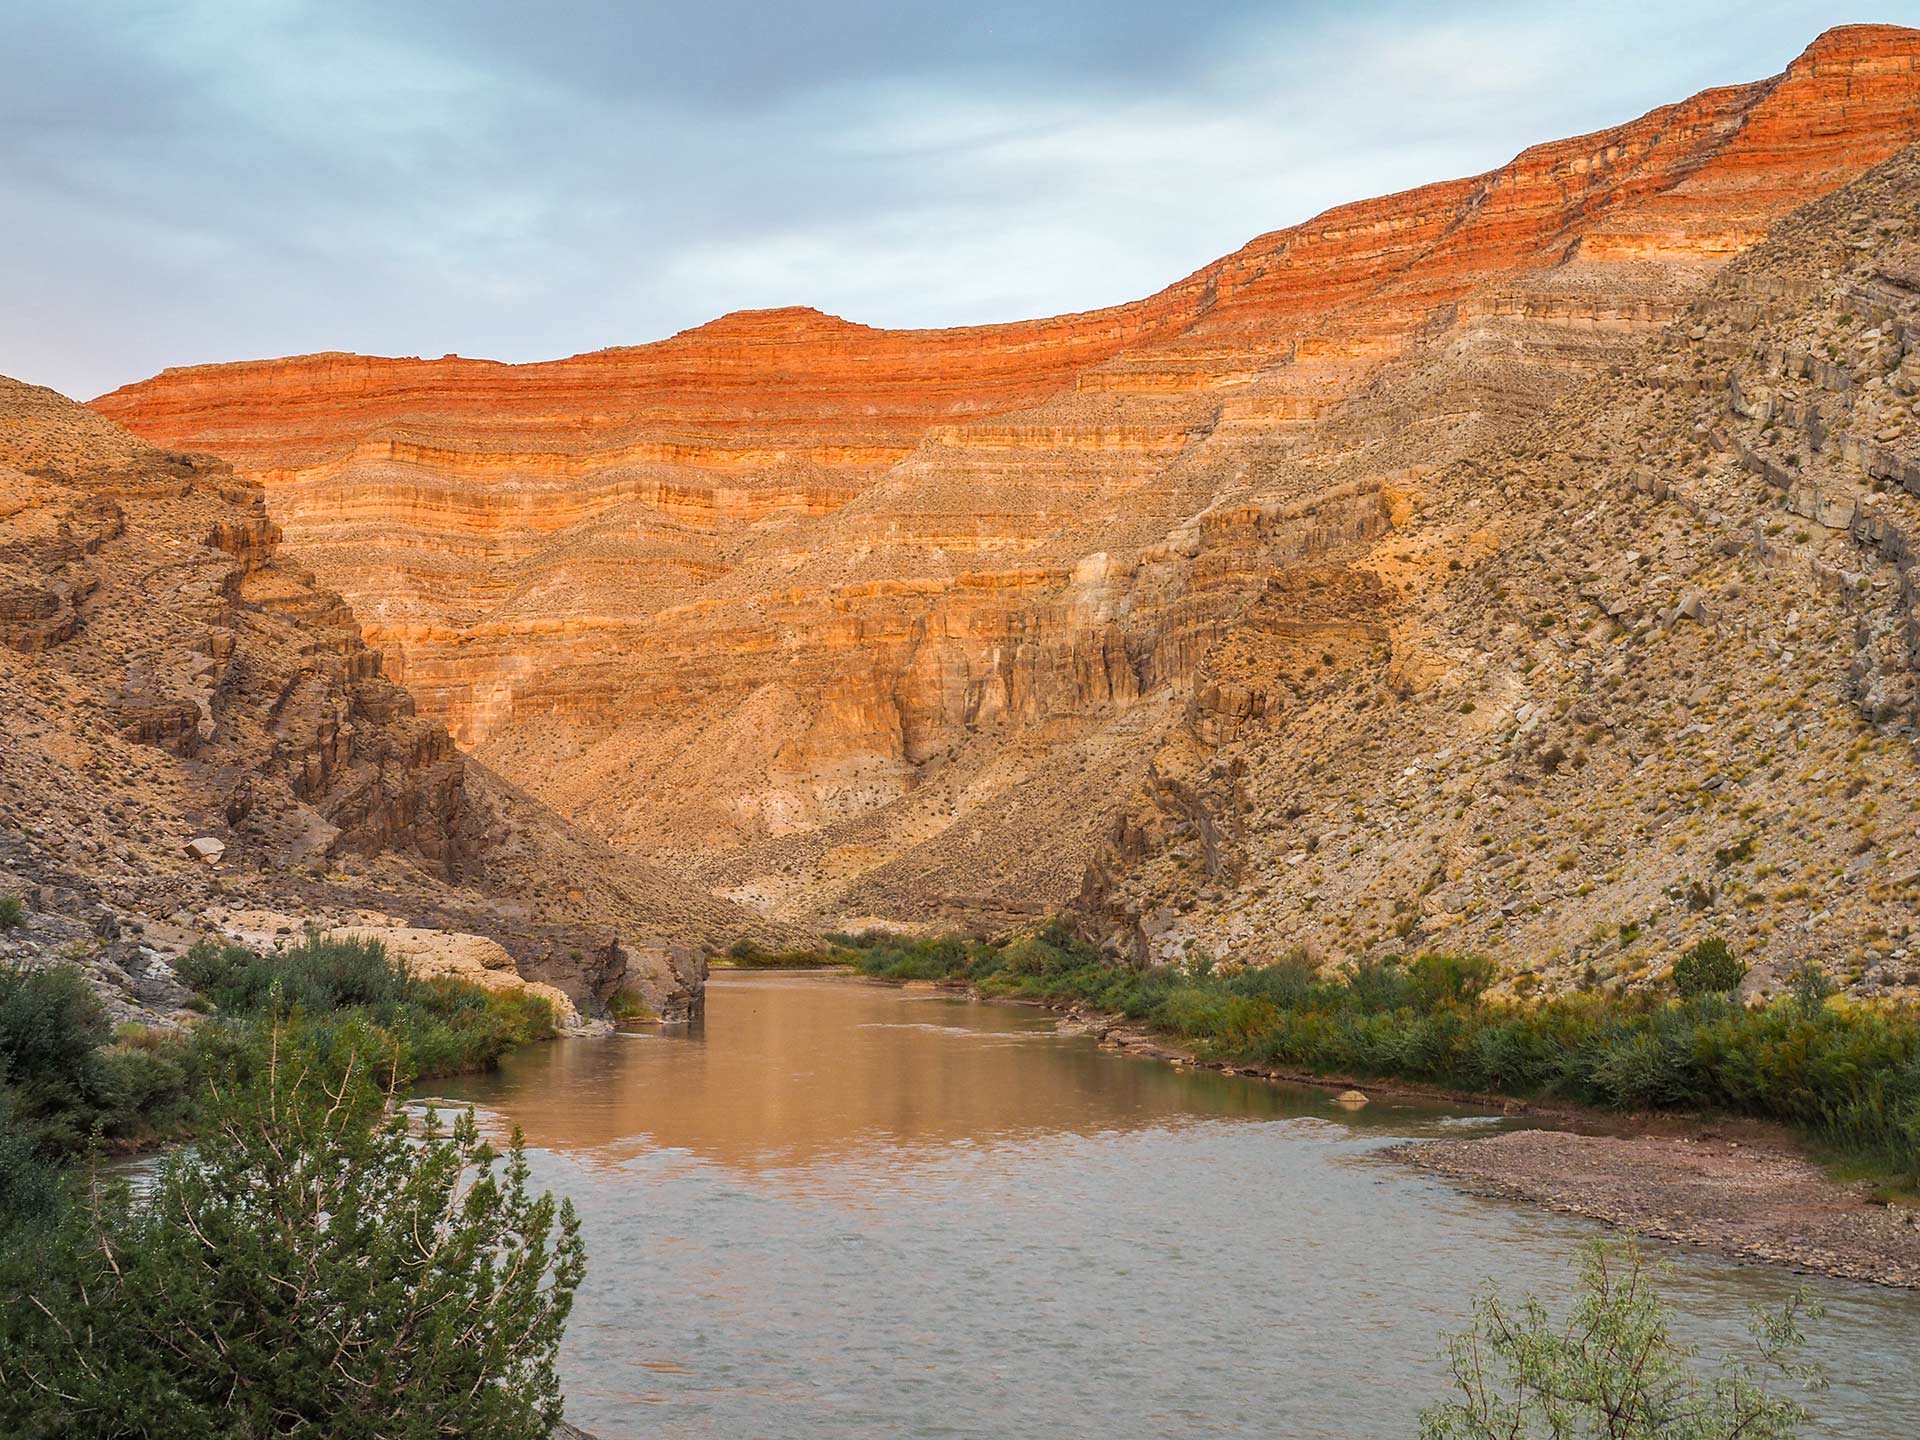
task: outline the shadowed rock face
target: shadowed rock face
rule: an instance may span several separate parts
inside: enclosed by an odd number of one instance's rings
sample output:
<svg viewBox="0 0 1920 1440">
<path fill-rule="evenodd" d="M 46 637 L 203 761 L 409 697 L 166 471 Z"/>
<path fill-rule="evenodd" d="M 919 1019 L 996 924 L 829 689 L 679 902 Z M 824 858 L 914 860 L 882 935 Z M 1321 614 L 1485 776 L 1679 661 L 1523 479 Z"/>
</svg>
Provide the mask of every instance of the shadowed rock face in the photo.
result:
<svg viewBox="0 0 1920 1440">
<path fill-rule="evenodd" d="M 175 949 L 206 925 L 216 895 L 286 913 L 289 925 L 391 915 L 421 927 L 490 935 L 505 944 L 523 971 L 589 1003 L 625 985 L 665 1010 L 698 1006 L 702 967 L 657 960 L 669 941 L 725 943 L 755 920 L 670 874 L 633 865 L 459 752 L 443 724 L 418 717 L 411 695 L 386 677 L 343 600 L 285 555 L 259 487 L 237 477 L 227 462 L 155 448 L 54 392 L 0 377 L 0 895 L 26 897 L 32 915 L 15 948 L 69 948 L 76 934 L 94 936 L 143 976 L 131 952 L 150 922 L 169 932 Z"/>
<path fill-rule="evenodd" d="M 152 746 L 231 782 L 214 808 L 237 824 L 284 829 L 283 859 L 323 861 L 348 853 L 404 852 L 435 874 L 449 875 L 461 861 L 465 761 L 441 725 L 417 718 L 411 695 L 383 677 L 379 654 L 366 647 L 343 600 L 277 551 L 280 529 L 267 518 L 263 493 L 221 461 L 153 449 L 52 392 L 0 380 L 0 595 L 0 639 L 35 660 L 7 672 L 8 688 L 23 691 L 9 713 L 23 741 L 38 698 L 58 686 L 79 691 L 91 704 L 74 715 L 66 739 L 83 746 L 91 719 L 116 741 Z M 9 760 L 24 766 L 32 759 L 23 745 Z"/>
<path fill-rule="evenodd" d="M 1348 206 L 1264 237 L 1149 299 L 1106 311 L 966 330 L 882 332 L 799 308 L 730 316 L 660 343 L 526 366 L 327 355 L 170 371 L 93 403 L 143 437 L 220 454 L 260 484 L 293 552 L 351 600 L 369 645 L 469 751 L 620 848 L 686 867 L 723 895 L 784 916 L 995 920 L 1038 912 L 1080 894 L 1088 861 L 1120 930 L 1192 938 L 1154 886 L 1132 896 L 1119 871 L 1186 824 L 1205 852 L 1186 896 L 1236 893 L 1247 870 L 1201 792 L 1221 749 L 1273 731 L 1297 697 L 1339 677 L 1376 676 L 1390 697 L 1429 691 L 1462 663 L 1432 639 L 1430 576 L 1500 551 L 1498 515 L 1465 528 L 1436 520 L 1435 487 L 1568 393 L 1632 358 L 1783 214 L 1852 180 L 1920 136 L 1920 33 L 1857 26 L 1824 35 L 1781 77 L 1699 95 L 1608 131 L 1532 148 L 1498 171 Z M 58 599 L 0 598 L 16 629 L 58 622 Z"/>
</svg>

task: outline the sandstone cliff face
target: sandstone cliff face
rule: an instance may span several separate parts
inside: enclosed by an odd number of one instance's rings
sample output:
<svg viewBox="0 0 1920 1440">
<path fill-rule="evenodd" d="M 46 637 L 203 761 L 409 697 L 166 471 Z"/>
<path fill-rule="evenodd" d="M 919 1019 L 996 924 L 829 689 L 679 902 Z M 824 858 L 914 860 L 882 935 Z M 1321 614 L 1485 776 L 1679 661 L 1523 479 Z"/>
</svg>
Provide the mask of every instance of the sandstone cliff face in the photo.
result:
<svg viewBox="0 0 1920 1440">
<path fill-rule="evenodd" d="M 1184 902 L 1220 906 L 1252 873 L 1236 836 L 1270 821 L 1219 807 L 1239 746 L 1289 729 L 1302 709 L 1328 711 L 1330 746 L 1362 694 L 1382 713 L 1453 675 L 1462 659 L 1428 612 L 1456 603 L 1444 582 L 1509 544 L 1497 518 L 1455 503 L 1494 446 L 1589 377 L 1626 363 L 1786 212 L 1851 180 L 1920 136 L 1920 33 L 1858 26 L 1824 36 L 1779 78 L 1707 93 L 1608 131 L 1529 149 L 1500 171 L 1340 208 L 1260 239 L 1152 298 L 1108 311 L 971 330 L 884 333 L 800 309 L 733 316 L 661 343 L 530 366 L 326 356 L 170 371 L 93 403 L 144 437 L 221 454 L 262 486 L 295 554 L 347 597 L 392 670 L 469 751 L 626 851 L 690 868 L 719 893 L 776 916 L 991 920 L 1031 914 L 1087 893 L 1129 947 L 1195 938 L 1143 873 L 1151 856 L 1192 838 L 1203 855 Z"/>
<path fill-rule="evenodd" d="M 343 601 L 283 555 L 261 491 L 218 460 L 156 449 L 55 393 L 0 378 L 0 891 L 29 894 L 37 931 L 71 940 L 56 915 L 90 922 L 98 939 L 117 944 L 150 921 L 190 929 L 218 892 L 294 906 L 312 916 L 373 904 L 501 937 L 527 972 L 590 1002 L 626 981 L 627 956 L 667 936 L 729 938 L 748 918 L 679 881 L 628 864 L 460 754 L 443 725 L 417 717 L 411 696 L 386 678 Z M 635 961 L 633 982 L 666 1002 L 689 985 Z"/>
</svg>

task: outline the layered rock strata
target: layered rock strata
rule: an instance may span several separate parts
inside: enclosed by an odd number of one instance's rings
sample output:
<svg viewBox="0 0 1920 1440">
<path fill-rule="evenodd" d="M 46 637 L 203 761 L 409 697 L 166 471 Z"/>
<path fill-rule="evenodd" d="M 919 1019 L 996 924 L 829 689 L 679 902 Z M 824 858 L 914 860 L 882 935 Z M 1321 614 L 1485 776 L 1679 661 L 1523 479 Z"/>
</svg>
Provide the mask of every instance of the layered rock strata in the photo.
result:
<svg viewBox="0 0 1920 1440">
<path fill-rule="evenodd" d="M 1253 609 L 1208 655 L 1200 684 L 1089 868 L 1080 907 L 1113 950 L 1149 960 L 1256 958 L 1298 945 L 1324 961 L 1378 952 L 1465 951 L 1499 955 L 1515 992 L 1658 983 L 1672 957 L 1702 937 L 1721 936 L 1754 965 L 1748 989 L 1776 993 L 1791 967 L 1814 961 L 1860 997 L 1920 992 L 1917 847 L 1920 843 L 1920 633 L 1914 577 L 1920 498 L 1920 149 L 1910 149 L 1786 219 L 1611 374 L 1541 374 L 1489 389 L 1486 369 L 1448 338 L 1406 355 L 1345 410 L 1357 469 L 1400 466 L 1415 453 L 1420 415 L 1468 401 L 1501 422 L 1426 474 L 1410 520 L 1347 565 L 1347 589 L 1311 627 L 1279 627 Z"/>
<path fill-rule="evenodd" d="M 459 752 L 443 724 L 418 717 L 411 695 L 384 676 L 380 655 L 364 644 L 348 606 L 284 554 L 260 490 L 221 461 L 157 449 L 53 392 L 0 379 L 0 840 L 6 893 L 27 901 L 30 932 L 69 949 L 73 921 L 130 960 L 148 926 L 186 937 L 217 894 L 239 894 L 324 919 L 334 911 L 375 908 L 417 917 L 417 925 L 490 934 L 511 949 L 522 970 L 591 1004 L 622 984 L 648 990 L 659 1005 L 688 1008 L 688 976 L 663 972 L 651 952 L 690 937 L 724 941 L 753 919 L 672 876 L 630 864 Z"/>
<path fill-rule="evenodd" d="M 753 910 L 821 924 L 853 914 L 940 923 L 1017 919 L 1082 896 L 1116 946 L 1162 956 L 1204 943 L 1245 947 L 1257 924 L 1331 947 L 1375 937 L 1322 933 L 1321 891 L 1299 890 L 1283 913 L 1238 903 L 1268 879 L 1261 835 L 1306 844 L 1286 815 L 1309 799 L 1233 800 L 1250 747 L 1295 747 L 1358 807 L 1387 780 L 1377 749 L 1341 747 L 1478 663 L 1460 628 L 1487 597 L 1462 585 L 1555 512 L 1534 472 L 1507 469 L 1518 442 L 1557 478 L 1569 457 L 1538 416 L 1590 384 L 1605 390 L 1705 294 L 1718 271 L 1795 209 L 1852 181 L 1920 136 L 1920 33 L 1873 25 L 1829 32 L 1777 78 L 1707 92 L 1610 130 L 1530 149 L 1499 171 L 1347 206 L 1264 237 L 1144 302 L 1080 316 L 951 331 L 885 333 L 800 309 L 731 316 L 661 343 L 530 366 L 329 356 L 174 370 L 93 403 L 143 436 L 221 454 L 261 485 L 292 550 L 353 602 L 368 642 L 469 751 L 627 852 L 682 866 Z M 1388 933 L 1427 925 L 1430 867 L 1390 894 Z M 1465 736 L 1505 702 L 1502 687 L 1450 713 Z"/>
</svg>

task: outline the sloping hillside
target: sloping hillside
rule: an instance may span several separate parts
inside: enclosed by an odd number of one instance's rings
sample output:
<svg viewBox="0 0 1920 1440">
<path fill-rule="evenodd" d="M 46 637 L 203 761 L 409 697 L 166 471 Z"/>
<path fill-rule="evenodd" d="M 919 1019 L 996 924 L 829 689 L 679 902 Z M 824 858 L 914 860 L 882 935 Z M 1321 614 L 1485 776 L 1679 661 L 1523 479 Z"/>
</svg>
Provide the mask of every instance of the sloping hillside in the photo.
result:
<svg viewBox="0 0 1920 1440">
<path fill-rule="evenodd" d="M 1912 539 L 1920 507 L 1920 151 L 1910 150 L 1784 221 L 1665 331 L 1590 380 L 1527 371 L 1498 333 L 1445 334 L 1399 362 L 1345 408 L 1356 472 L 1411 466 L 1432 453 L 1421 424 L 1435 414 L 1472 415 L 1485 438 L 1423 472 L 1394 531 L 1300 589 L 1286 576 L 1206 656 L 1189 705 L 1091 873 L 1084 897 L 1117 947 L 1139 954 L 1253 956 L 1298 942 L 1329 958 L 1370 948 L 1481 950 L 1502 957 L 1520 988 L 1647 980 L 1693 939 L 1719 933 L 1758 961 L 1756 986 L 1811 957 L 1866 994 L 1920 985 L 1920 944 L 1910 935 L 1920 879 Z"/>
<path fill-rule="evenodd" d="M 458 752 L 442 725 L 417 717 L 410 695 L 387 679 L 344 603 L 282 554 L 261 493 L 222 462 L 156 449 L 54 392 L 0 379 L 0 881 L 0 893 L 26 893 L 36 918 L 9 943 L 110 948 L 138 969 L 139 936 L 152 929 L 157 953 L 193 932 L 211 907 L 243 904 L 322 916 L 372 912 L 500 937 L 526 973 L 592 999 L 628 979 L 668 999 L 668 944 L 726 940 L 754 922 L 680 879 L 629 864 Z"/>
</svg>

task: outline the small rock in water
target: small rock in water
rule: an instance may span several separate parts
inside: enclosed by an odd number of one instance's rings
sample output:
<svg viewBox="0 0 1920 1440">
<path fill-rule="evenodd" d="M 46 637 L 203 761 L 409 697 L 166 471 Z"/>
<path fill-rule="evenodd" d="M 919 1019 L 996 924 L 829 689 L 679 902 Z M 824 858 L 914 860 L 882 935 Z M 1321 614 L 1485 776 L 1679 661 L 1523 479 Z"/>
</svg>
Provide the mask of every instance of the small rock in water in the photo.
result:
<svg viewBox="0 0 1920 1440">
<path fill-rule="evenodd" d="M 1369 1097 L 1364 1093 L 1356 1089 L 1350 1089 L 1338 1094 L 1335 1102 L 1346 1108 L 1357 1109 L 1369 1103 Z"/>
</svg>

